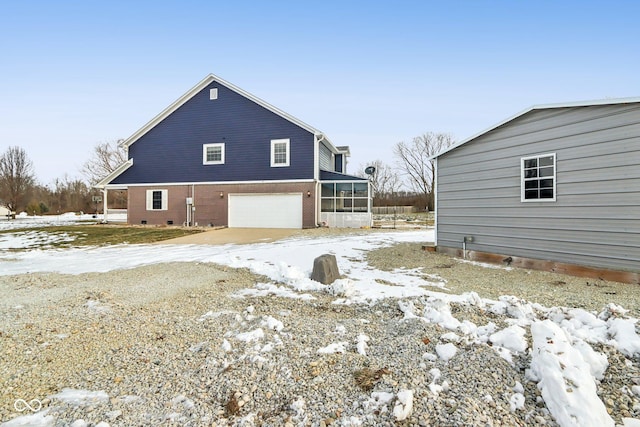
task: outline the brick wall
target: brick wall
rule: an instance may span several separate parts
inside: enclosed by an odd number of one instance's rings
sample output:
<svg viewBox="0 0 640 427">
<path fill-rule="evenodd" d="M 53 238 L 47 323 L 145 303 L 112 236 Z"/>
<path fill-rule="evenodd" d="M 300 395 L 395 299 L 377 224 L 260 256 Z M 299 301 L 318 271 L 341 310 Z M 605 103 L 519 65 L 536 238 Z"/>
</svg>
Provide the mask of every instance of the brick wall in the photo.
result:
<svg viewBox="0 0 640 427">
<path fill-rule="evenodd" d="M 312 181 L 307 183 L 273 183 L 249 184 L 197 185 L 180 185 L 164 186 L 130 187 L 128 201 L 128 223 L 133 224 L 140 224 L 145 220 L 146 224 L 163 225 L 170 221 L 175 225 L 182 225 L 187 220 L 186 203 L 186 197 L 194 197 L 195 209 L 193 219 L 200 226 L 228 226 L 228 193 L 237 194 L 292 193 L 301 193 L 303 202 L 303 219 L 302 223 L 304 228 L 312 228 L 316 226 L 315 219 L 315 185 Z M 147 211 L 146 206 L 146 190 L 168 190 L 168 209 L 164 211 Z M 306 196 L 309 191 L 311 196 Z"/>
</svg>

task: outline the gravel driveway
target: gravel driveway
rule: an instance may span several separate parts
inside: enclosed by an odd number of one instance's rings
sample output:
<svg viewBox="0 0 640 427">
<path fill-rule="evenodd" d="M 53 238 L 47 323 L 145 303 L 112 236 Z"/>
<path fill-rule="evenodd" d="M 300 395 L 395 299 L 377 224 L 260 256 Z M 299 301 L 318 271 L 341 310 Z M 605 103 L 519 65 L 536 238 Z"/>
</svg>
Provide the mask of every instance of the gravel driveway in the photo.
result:
<svg viewBox="0 0 640 427">
<path fill-rule="evenodd" d="M 14 406 L 18 399 L 43 404 L 38 419 L 56 426 L 203 425 L 291 425 L 421 425 L 482 426 L 555 425 L 535 384 L 524 375 L 530 356 L 522 354 L 510 364 L 488 345 L 458 344 L 458 353 L 449 361 L 425 359 L 425 354 L 435 354 L 437 345 L 446 342 L 445 332 L 440 326 L 406 318 L 396 300 L 384 300 L 373 305 L 335 306 L 332 295 L 314 292 L 314 300 L 271 297 L 241 297 L 238 292 L 268 280 L 243 269 L 236 270 L 210 264 L 170 263 L 110 272 L 74 275 L 40 274 L 0 276 L 0 412 L 0 422 L 22 415 Z M 599 311 L 610 301 L 623 306 L 640 318 L 635 286 L 522 270 L 484 267 L 420 250 L 420 245 L 404 244 L 369 252 L 368 263 L 380 269 L 423 267 L 424 274 L 436 274 L 447 280 L 448 293 L 474 292 L 491 299 L 507 293 L 548 306 L 567 306 Z M 640 381 L 640 366 L 636 358 L 627 358 L 615 349 L 600 346 L 610 365 L 597 390 L 610 413 L 618 423 L 626 416 L 640 417 L 640 399 L 628 389 Z M 505 326 L 509 320 L 472 305 L 460 304 L 451 307 L 456 317 L 481 325 L 491 322 Z M 412 408 L 403 422 L 398 417 L 409 389 L 412 394 Z M 513 408 L 514 390 L 520 390 L 525 399 L 522 408 Z M 343 351 L 319 351 L 342 342 Z M 417 297 L 405 302 L 420 307 L 426 301 Z"/>
</svg>

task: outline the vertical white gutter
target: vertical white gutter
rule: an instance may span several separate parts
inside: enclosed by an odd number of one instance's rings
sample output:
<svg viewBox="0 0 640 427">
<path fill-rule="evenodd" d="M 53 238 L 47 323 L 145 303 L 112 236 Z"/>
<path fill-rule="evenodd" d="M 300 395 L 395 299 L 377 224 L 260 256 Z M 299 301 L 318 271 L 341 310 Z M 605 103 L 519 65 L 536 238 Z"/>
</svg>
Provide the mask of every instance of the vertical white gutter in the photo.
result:
<svg viewBox="0 0 640 427">
<path fill-rule="evenodd" d="M 314 180 L 319 181 L 319 151 L 320 139 L 318 134 L 315 134 L 314 137 Z"/>
<path fill-rule="evenodd" d="M 319 180 L 316 180 L 315 183 L 315 210 L 314 208 L 315 215 L 314 219 L 316 228 L 318 226 L 319 222 L 321 203 L 321 185 Z"/>
<path fill-rule="evenodd" d="M 372 203 L 371 180 L 372 179 L 367 179 L 368 189 L 368 212 L 370 220 L 369 225 L 369 227 L 373 227 Z"/>
<path fill-rule="evenodd" d="M 314 134 L 314 181 L 316 185 L 315 191 L 314 214 L 314 220 L 316 227 L 319 223 L 319 219 L 320 201 L 320 194 L 321 188 L 320 188 L 319 165 L 319 151 L 320 139 L 318 134 Z"/>
</svg>

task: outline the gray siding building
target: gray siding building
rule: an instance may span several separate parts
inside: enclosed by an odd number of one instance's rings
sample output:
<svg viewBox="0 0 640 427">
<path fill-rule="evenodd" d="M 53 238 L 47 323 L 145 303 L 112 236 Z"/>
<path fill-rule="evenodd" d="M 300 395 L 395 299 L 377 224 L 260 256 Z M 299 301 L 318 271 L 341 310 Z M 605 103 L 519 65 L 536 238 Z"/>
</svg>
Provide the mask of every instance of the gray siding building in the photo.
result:
<svg viewBox="0 0 640 427">
<path fill-rule="evenodd" d="M 597 273 L 599 269 L 629 272 L 634 283 L 640 271 L 640 98 L 535 106 L 504 121 L 486 131 L 464 141 L 435 156 L 436 172 L 436 250 L 476 259 L 502 261 L 516 265 L 536 268 L 535 261 L 547 261 L 546 268 L 557 271 L 576 272 L 575 266 L 581 266 Z"/>
</svg>

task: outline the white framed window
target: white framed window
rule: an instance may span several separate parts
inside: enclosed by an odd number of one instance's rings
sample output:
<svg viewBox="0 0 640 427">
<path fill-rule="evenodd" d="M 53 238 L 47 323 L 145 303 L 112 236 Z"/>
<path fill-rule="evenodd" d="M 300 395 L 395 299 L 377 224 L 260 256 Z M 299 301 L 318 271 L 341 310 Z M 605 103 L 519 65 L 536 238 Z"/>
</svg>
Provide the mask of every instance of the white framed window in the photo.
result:
<svg viewBox="0 0 640 427">
<path fill-rule="evenodd" d="M 521 158 L 521 201 L 524 202 L 549 202 L 556 201 L 556 153 L 545 154 Z"/>
<path fill-rule="evenodd" d="M 218 88 L 211 88 L 210 91 L 210 100 L 217 100 L 218 98 Z"/>
<path fill-rule="evenodd" d="M 288 167 L 290 164 L 290 139 L 277 139 L 275 140 L 271 140 L 271 167 Z"/>
<path fill-rule="evenodd" d="M 146 210 L 152 211 L 159 210 L 168 210 L 168 190 L 164 189 L 160 190 L 154 190 L 146 190 Z"/>
<path fill-rule="evenodd" d="M 225 143 L 212 143 L 210 144 L 203 144 L 203 164 L 206 165 L 225 164 Z"/>
</svg>

